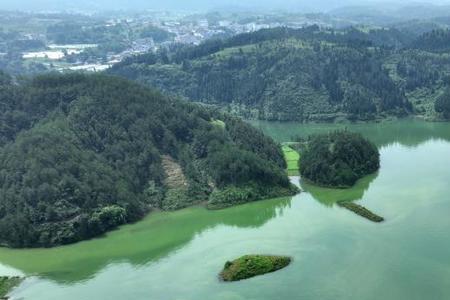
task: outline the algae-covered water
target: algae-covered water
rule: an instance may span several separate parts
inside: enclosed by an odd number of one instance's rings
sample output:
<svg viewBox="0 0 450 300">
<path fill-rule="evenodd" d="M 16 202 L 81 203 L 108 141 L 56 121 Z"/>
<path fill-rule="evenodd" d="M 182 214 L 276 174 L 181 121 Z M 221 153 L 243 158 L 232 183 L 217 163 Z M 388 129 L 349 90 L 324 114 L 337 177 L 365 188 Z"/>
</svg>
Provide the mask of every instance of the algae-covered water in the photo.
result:
<svg viewBox="0 0 450 300">
<path fill-rule="evenodd" d="M 450 299 L 450 124 L 413 121 L 398 121 L 389 123 L 352 125 L 341 126 L 362 133 L 376 143 L 381 153 L 381 168 L 379 172 L 362 180 L 351 190 L 332 190 L 301 184 L 305 192 L 294 197 L 263 201 L 219 211 L 208 211 L 200 206 L 170 213 L 154 213 L 139 223 L 122 227 L 104 237 L 69 246 L 51 249 L 18 250 L 0 249 L 0 275 L 22 274 L 29 277 L 11 294 L 12 299 L 37 300 L 89 300 L 94 299 L 121 300 L 125 299 L 150 300 L 267 300 L 290 299 L 351 300 L 390 299 L 397 300 Z M 270 254 L 291 256 L 294 260 L 290 266 L 278 272 L 235 283 L 221 283 L 217 276 L 225 262 L 245 254 Z M 304 125 L 293 123 L 278 123 L 258 122 L 253 124 L 280 141 L 289 141 L 293 136 L 333 130 L 336 125 Z M 387 220 L 380 224 L 373 223 L 335 205 L 338 200 L 354 200 Z"/>
</svg>

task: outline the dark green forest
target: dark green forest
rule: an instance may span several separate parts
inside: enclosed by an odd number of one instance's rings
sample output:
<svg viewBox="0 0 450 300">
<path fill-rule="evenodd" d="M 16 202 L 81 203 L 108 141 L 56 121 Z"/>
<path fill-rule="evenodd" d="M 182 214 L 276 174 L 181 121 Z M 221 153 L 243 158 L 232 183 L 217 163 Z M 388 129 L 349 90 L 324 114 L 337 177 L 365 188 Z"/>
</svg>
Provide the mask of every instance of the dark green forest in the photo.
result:
<svg viewBox="0 0 450 300">
<path fill-rule="evenodd" d="M 446 119 L 450 119 L 450 89 L 446 89 L 446 90 L 436 101 L 435 106 L 435 110 L 443 115 Z"/>
<path fill-rule="evenodd" d="M 380 166 L 380 159 L 377 147 L 359 134 L 346 131 L 335 131 L 327 134 L 316 135 L 309 137 L 306 142 L 303 141 L 304 146 L 301 155 L 301 164 L 299 164 L 300 173 L 306 179 L 316 184 L 331 187 L 337 187 L 341 188 L 353 186 L 357 180 L 378 170 Z"/>
<path fill-rule="evenodd" d="M 110 72 L 191 100 L 216 105 L 226 111 L 251 119 L 309 121 L 370 120 L 417 114 L 430 119 L 444 116 L 434 109 L 435 100 L 446 90 L 450 77 L 450 62 L 448 54 L 442 51 L 445 47 L 448 31 L 437 30 L 415 37 L 407 32 L 394 29 L 374 29 L 366 30 L 351 28 L 343 30 L 324 29 L 314 26 L 300 29 L 276 28 L 238 35 L 231 38 L 210 40 L 198 46 L 181 46 L 128 58 L 113 67 Z"/>
<path fill-rule="evenodd" d="M 103 75 L 70 74 L 66 75 L 48 74 L 13 84 L 7 75 L 0 75 L 0 193 L 0 244 L 14 247 L 44 247 L 70 243 L 97 236 L 122 224 L 138 220 L 153 209 L 176 209 L 209 200 L 210 207 L 217 208 L 274 196 L 292 195 L 297 189 L 292 187 L 284 171 L 286 167 L 280 147 L 260 132 L 234 117 L 194 104 L 179 101 L 122 79 Z"/>
<path fill-rule="evenodd" d="M 450 29 L 435 29 L 425 33 L 416 39 L 413 43 L 414 48 L 428 51 L 433 52 L 448 52 L 450 49 Z"/>
</svg>

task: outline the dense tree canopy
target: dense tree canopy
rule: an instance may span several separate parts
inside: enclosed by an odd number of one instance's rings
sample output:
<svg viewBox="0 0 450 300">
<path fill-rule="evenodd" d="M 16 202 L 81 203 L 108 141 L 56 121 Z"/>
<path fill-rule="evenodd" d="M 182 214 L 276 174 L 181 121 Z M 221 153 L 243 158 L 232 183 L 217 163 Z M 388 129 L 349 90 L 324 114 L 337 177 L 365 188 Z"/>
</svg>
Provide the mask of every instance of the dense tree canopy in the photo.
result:
<svg viewBox="0 0 450 300">
<path fill-rule="evenodd" d="M 412 44 L 413 47 L 424 50 L 435 52 L 439 52 L 446 51 L 450 50 L 450 29 L 434 29 L 434 30 L 427 32 L 423 34 L 415 40 Z"/>
<path fill-rule="evenodd" d="M 252 201 L 269 196 L 275 191 L 284 196 L 295 192 L 284 172 L 285 163 L 279 146 L 270 139 L 241 121 L 206 108 L 166 97 L 125 80 L 102 75 L 43 75 L 17 86 L 5 80 L 0 86 L 0 155 L 0 243 L 14 247 L 49 246 L 69 243 L 95 236 L 124 223 L 137 220 L 152 208 L 175 209 L 206 200 L 212 195 L 231 188 L 239 190 L 258 189 L 244 201 Z M 163 162 L 169 158 L 173 166 L 181 169 L 184 184 L 174 185 L 170 180 L 171 172 Z M 224 206 L 240 202 L 233 194 L 222 193 Z"/>
<path fill-rule="evenodd" d="M 230 38 L 209 40 L 198 46 L 188 46 L 176 47 L 156 53 L 149 53 L 128 58 L 112 68 L 111 72 L 192 100 L 216 105 L 246 118 L 255 118 L 272 120 L 331 121 L 338 119 L 365 120 L 395 116 L 402 116 L 413 113 L 429 119 L 436 119 L 436 101 L 448 86 L 450 76 L 449 31 L 442 29 L 428 30 L 429 32 L 413 34 L 404 29 L 392 29 L 349 28 L 344 30 L 322 29 L 316 26 L 300 29 L 276 28 L 238 35 Z"/>
<path fill-rule="evenodd" d="M 446 118 L 450 118 L 450 89 L 447 88 L 445 92 L 437 99 L 435 105 L 435 109 L 438 113 L 442 113 L 442 115 Z"/>
<path fill-rule="evenodd" d="M 180 95 L 192 100 L 220 106 L 245 117 L 273 120 L 332 120 L 339 117 L 364 120 L 386 115 L 405 115 L 411 111 L 411 106 L 401 88 L 394 83 L 383 63 L 383 59 L 387 50 L 383 47 L 373 47 L 374 43 L 383 45 L 381 36 L 390 36 L 395 40 L 396 32 L 385 31 L 381 34 L 374 30 L 367 33 L 353 29 L 337 33 L 313 26 L 298 30 L 286 28 L 278 28 L 240 35 L 224 40 L 210 40 L 196 47 L 183 47 L 169 51 L 162 51 L 129 58 L 113 67 L 111 72 L 175 94 Z"/>
<path fill-rule="evenodd" d="M 301 164 L 299 165 L 301 175 L 306 179 L 316 184 L 333 187 L 349 187 L 355 184 L 357 180 L 378 170 L 380 166 L 379 152 L 376 146 L 358 134 L 345 131 L 336 131 L 327 134 L 317 135 L 310 137 L 307 142 L 305 148 L 302 152 Z"/>
</svg>

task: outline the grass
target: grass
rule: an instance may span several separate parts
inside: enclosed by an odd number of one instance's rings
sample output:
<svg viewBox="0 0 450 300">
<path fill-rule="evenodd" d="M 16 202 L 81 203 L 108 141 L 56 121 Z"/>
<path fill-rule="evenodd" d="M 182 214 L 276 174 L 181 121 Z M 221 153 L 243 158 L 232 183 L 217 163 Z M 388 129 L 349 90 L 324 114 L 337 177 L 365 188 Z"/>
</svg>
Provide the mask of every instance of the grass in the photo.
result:
<svg viewBox="0 0 450 300">
<path fill-rule="evenodd" d="M 298 163 L 300 159 L 300 154 L 289 146 L 287 145 L 283 145 L 282 148 L 287 165 L 287 168 L 288 176 L 298 176 L 299 174 L 299 167 Z"/>
<path fill-rule="evenodd" d="M 224 129 L 226 128 L 226 126 L 225 122 L 224 122 L 221 120 L 217 120 L 213 119 L 210 123 L 214 126 Z"/>
<path fill-rule="evenodd" d="M 218 52 L 214 53 L 214 55 L 218 56 L 221 58 L 229 58 L 231 55 L 239 53 L 240 53 L 241 49 L 243 53 L 250 53 L 257 49 L 257 45 L 255 44 L 252 44 L 248 45 L 240 46 L 236 47 L 232 47 L 226 48 Z"/>
<path fill-rule="evenodd" d="M 4 277 L 0 277 L 0 299 L 8 299 L 7 294 L 15 287 L 21 283 L 22 279 L 23 278 L 17 277 L 8 277 L 2 276 Z"/>
<path fill-rule="evenodd" d="M 281 45 L 281 46 L 285 47 L 289 47 L 297 49 L 311 49 L 312 47 L 310 43 L 294 38 L 290 38 L 283 41 L 274 41 L 270 40 L 261 43 L 244 45 L 243 46 L 229 47 L 212 54 L 222 59 L 228 59 L 230 56 L 241 53 L 246 54 L 252 54 L 258 52 L 275 51 L 275 49 Z M 263 46 L 261 49 L 261 45 Z"/>
<path fill-rule="evenodd" d="M 280 256 L 256 255 L 245 255 L 231 262 L 230 261 L 226 262 L 223 270 L 220 274 L 221 279 L 225 281 L 237 281 L 250 278 L 261 275 L 277 271 L 284 268 L 290 264 L 292 259 L 290 257 Z"/>
<path fill-rule="evenodd" d="M 354 203 L 350 202 L 338 202 L 338 205 L 347 209 L 373 222 L 379 223 L 384 221 L 384 218 L 375 214 L 369 210 L 364 207 Z"/>
</svg>

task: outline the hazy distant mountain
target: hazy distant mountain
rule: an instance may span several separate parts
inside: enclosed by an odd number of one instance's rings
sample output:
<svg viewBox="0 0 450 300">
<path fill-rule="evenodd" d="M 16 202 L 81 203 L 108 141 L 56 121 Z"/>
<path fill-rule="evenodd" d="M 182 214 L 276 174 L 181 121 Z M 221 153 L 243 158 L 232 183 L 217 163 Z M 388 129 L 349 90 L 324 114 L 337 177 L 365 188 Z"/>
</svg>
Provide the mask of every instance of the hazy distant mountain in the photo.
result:
<svg viewBox="0 0 450 300">
<path fill-rule="evenodd" d="M 439 5 L 427 3 L 408 3 L 404 0 L 403 2 L 391 3 L 382 3 L 351 6 L 344 6 L 330 11 L 329 13 L 335 16 L 346 18 L 366 24 L 386 24 L 398 22 L 403 22 L 407 20 L 418 19 L 427 20 L 442 17 L 450 16 L 450 4 L 446 4 L 442 1 Z"/>
<path fill-rule="evenodd" d="M 282 1 L 268 0 L 190 0 L 186 1 L 178 0 L 168 0 L 164 1 L 154 0 L 82 0 L 76 1 L 70 0 L 18 0 L 14 1 L 1 1 L 0 9 L 29 10 L 94 10 L 137 9 L 169 9 L 192 10 L 209 10 L 228 6 L 246 8 L 277 9 L 292 10 L 290 9 L 309 11 L 329 11 L 341 7 L 355 5 L 362 5 L 380 2 L 375 0 L 318 0 L 314 1 L 308 0 L 286 0 Z M 397 0 L 381 6 L 390 6 L 394 4 L 410 4 L 416 2 L 408 0 Z M 426 0 L 422 3 L 449 3 L 449 0 Z"/>
</svg>

